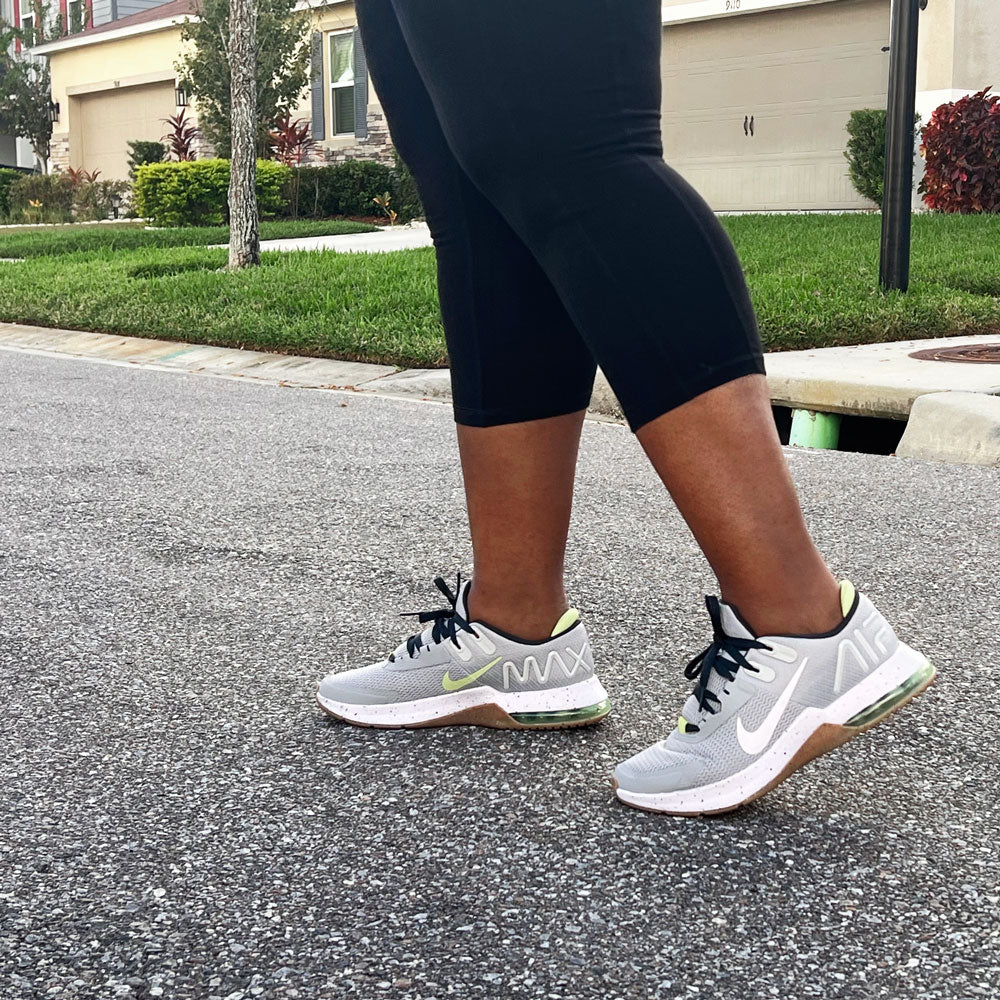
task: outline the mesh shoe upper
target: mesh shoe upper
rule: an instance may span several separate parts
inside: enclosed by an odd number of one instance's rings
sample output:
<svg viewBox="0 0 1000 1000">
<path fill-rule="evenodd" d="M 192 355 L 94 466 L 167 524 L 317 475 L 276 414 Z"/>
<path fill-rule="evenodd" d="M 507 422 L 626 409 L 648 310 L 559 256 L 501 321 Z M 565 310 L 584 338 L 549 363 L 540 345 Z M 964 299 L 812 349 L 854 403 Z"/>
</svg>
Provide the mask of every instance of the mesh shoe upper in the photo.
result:
<svg viewBox="0 0 1000 1000">
<path fill-rule="evenodd" d="M 439 624 L 450 617 L 447 612 L 433 613 L 439 616 L 420 633 L 403 642 L 384 661 L 327 676 L 320 684 L 319 695 L 330 701 L 355 704 L 391 704 L 447 694 L 459 690 L 490 688 L 501 691 L 529 691 L 555 688 L 585 680 L 595 672 L 586 629 L 578 617 L 552 637 L 538 642 L 526 642 L 480 622 L 467 622 L 467 601 L 470 582 L 466 582 L 455 596 L 454 613 L 458 621 L 468 623 L 469 628 Z"/>
<path fill-rule="evenodd" d="M 740 640 L 758 640 L 768 648 L 752 648 L 744 654 L 749 667 L 735 665 L 723 646 L 717 653 L 729 661 L 730 678 L 713 669 L 705 688 L 717 701 L 697 697 L 697 691 L 686 700 L 677 728 L 666 738 L 620 764 L 614 774 L 620 788 L 635 792 L 656 794 L 697 787 L 731 776 L 751 764 L 774 743 L 805 707 L 826 707 L 897 650 L 900 641 L 868 598 L 849 589 L 854 602 L 841 624 L 830 633 L 814 636 L 754 636 L 732 607 L 720 602 L 722 633 Z"/>
</svg>

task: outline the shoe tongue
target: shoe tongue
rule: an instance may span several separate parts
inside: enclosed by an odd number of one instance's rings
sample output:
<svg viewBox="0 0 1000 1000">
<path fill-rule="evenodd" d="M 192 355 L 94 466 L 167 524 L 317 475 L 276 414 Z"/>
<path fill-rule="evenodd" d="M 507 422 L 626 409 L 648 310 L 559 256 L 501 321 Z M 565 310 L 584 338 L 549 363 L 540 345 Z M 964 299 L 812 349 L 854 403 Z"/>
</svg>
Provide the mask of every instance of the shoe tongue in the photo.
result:
<svg viewBox="0 0 1000 1000">
<path fill-rule="evenodd" d="M 721 620 L 724 632 L 729 636 L 737 638 L 747 638 L 752 639 L 757 638 L 742 621 L 734 607 L 720 600 Z"/>
<path fill-rule="evenodd" d="M 457 614 L 467 621 L 469 620 L 468 615 L 468 594 L 471 587 L 471 580 L 464 583 L 460 589 L 458 595 L 455 609 Z"/>
<path fill-rule="evenodd" d="M 720 616 L 723 630 L 726 635 L 737 638 L 755 638 L 739 617 L 735 609 L 727 603 L 720 601 Z M 729 681 L 714 669 L 708 679 L 707 690 L 721 700 L 724 696 L 724 690 Z M 690 723 L 698 720 L 700 712 L 698 702 L 692 693 L 685 703 L 682 710 L 682 716 Z M 727 660 L 732 660 L 723 650 L 719 655 Z"/>
</svg>

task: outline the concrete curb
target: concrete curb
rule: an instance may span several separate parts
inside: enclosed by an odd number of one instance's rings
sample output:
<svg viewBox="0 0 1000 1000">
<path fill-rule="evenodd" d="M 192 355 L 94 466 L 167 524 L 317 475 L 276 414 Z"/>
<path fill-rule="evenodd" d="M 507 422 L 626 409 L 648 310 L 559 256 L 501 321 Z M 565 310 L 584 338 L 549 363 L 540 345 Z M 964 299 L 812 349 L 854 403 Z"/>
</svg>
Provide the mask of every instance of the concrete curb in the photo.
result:
<svg viewBox="0 0 1000 1000">
<path fill-rule="evenodd" d="M 917 398 L 928 393 L 955 391 L 992 394 L 1000 393 L 1000 366 L 989 364 L 960 364 L 914 359 L 911 353 L 924 350 L 996 344 L 1000 339 L 996 334 L 892 342 L 767 354 L 765 359 L 772 402 L 795 409 L 905 420 Z"/>
<path fill-rule="evenodd" d="M 58 353 L 93 361 L 123 365 L 131 365 L 235 378 L 243 378 L 303 388 L 356 389 L 397 371 L 396 367 L 243 350 L 178 342 L 11 324 L 0 324 L 0 348 L 38 353 Z"/>
<path fill-rule="evenodd" d="M 913 379 L 911 366 L 921 364 L 911 359 L 898 360 L 898 354 L 914 345 L 994 342 L 996 338 L 957 338 L 953 341 L 908 342 L 895 345 L 869 345 L 869 349 L 835 349 L 766 355 L 770 393 L 775 403 L 825 412 L 852 412 L 905 420 L 912 407 L 914 416 L 897 452 L 901 456 L 990 465 L 1000 464 L 996 457 L 1000 444 L 1000 396 L 1000 372 L 988 370 L 996 366 L 929 364 Z M 131 365 L 221 377 L 247 379 L 289 387 L 367 392 L 448 402 L 452 396 L 448 369 L 398 369 L 392 366 L 287 355 L 125 336 L 0 323 L 0 349 L 37 353 L 54 353 L 106 364 Z M 624 414 L 602 371 L 598 371 L 589 411 L 599 417 L 624 422 Z M 859 366 L 895 347 L 896 355 L 881 374 L 860 381 L 856 376 Z M 844 350 L 851 378 L 840 377 L 839 360 Z M 953 382 L 975 386 L 975 391 L 949 391 Z M 829 361 L 829 379 L 816 373 Z M 898 373 L 902 364 L 902 381 L 886 376 Z"/>
<path fill-rule="evenodd" d="M 1000 397 L 971 392 L 948 391 L 923 395 L 914 402 L 907 426 L 896 452 L 901 457 L 955 463 L 1000 467 Z"/>
<path fill-rule="evenodd" d="M 0 323 L 0 349 L 34 353 L 55 353 L 101 363 L 138 366 L 167 371 L 179 371 L 219 377 L 241 378 L 295 388 L 350 390 L 442 401 L 451 400 L 450 372 L 446 369 L 398 369 L 392 366 L 287 355 L 152 339 L 13 324 Z M 622 421 L 622 413 L 604 377 L 599 372 L 591 410 L 596 414 Z"/>
</svg>

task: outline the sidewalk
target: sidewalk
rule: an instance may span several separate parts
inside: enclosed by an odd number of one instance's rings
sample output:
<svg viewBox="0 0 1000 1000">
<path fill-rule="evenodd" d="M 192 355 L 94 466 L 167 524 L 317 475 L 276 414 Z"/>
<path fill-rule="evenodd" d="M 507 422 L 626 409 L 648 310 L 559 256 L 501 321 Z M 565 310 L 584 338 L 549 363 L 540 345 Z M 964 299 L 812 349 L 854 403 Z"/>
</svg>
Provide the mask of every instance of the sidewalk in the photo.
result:
<svg viewBox="0 0 1000 1000">
<path fill-rule="evenodd" d="M 377 232 L 360 233 L 272 240 L 261 241 L 261 251 L 327 251 L 376 253 L 433 246 L 428 225 L 423 221 L 415 220 L 410 223 L 383 227 Z M 215 248 L 225 248 L 229 244 L 218 244 Z"/>
</svg>

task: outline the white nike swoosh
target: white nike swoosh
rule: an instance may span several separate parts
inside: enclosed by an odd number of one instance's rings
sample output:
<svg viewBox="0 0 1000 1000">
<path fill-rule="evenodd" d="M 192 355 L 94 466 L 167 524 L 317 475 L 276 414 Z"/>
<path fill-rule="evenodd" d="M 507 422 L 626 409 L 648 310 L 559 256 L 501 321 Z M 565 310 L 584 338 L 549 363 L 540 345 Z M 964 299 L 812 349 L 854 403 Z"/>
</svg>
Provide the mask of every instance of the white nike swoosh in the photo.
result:
<svg viewBox="0 0 1000 1000">
<path fill-rule="evenodd" d="M 770 741 L 789 702 L 808 661 L 806 656 L 801 664 L 758 729 L 751 731 L 747 730 L 739 716 L 737 720 L 736 733 L 739 744 L 748 755 L 755 756 L 762 752 Z"/>
</svg>

